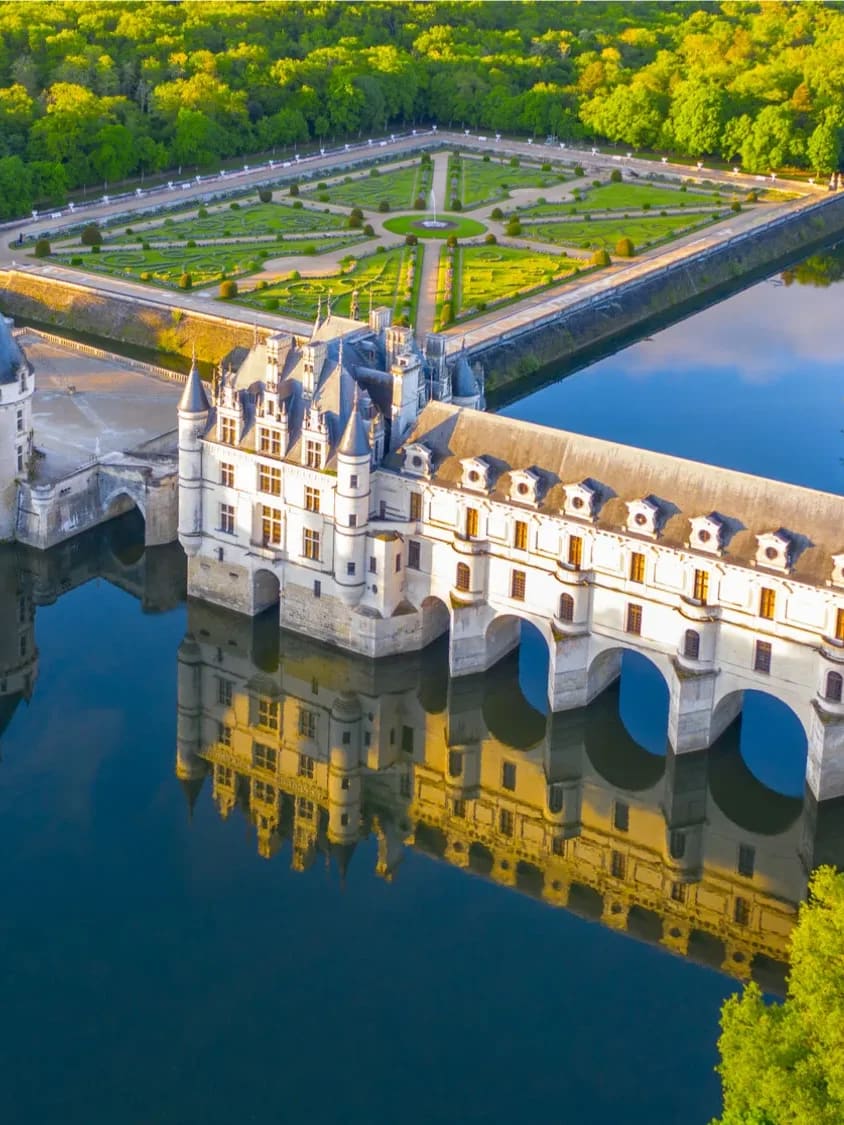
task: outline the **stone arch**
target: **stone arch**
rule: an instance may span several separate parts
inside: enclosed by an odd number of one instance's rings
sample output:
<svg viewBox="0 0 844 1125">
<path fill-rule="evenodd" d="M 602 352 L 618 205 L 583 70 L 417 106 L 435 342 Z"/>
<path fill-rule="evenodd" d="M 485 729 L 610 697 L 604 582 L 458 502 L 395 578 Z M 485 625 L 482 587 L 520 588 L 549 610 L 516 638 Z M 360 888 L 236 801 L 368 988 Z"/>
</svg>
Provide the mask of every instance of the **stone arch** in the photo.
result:
<svg viewBox="0 0 844 1125">
<path fill-rule="evenodd" d="M 102 534 L 102 540 L 119 571 L 137 568 L 145 556 L 145 520 L 142 512 L 137 505 L 132 504 L 126 511 L 119 515 L 110 518 L 98 528 Z"/>
<path fill-rule="evenodd" d="M 125 485 L 121 484 L 105 497 L 101 502 L 102 521 L 109 520 L 130 511 L 134 508 L 138 510 L 146 523 L 146 510 L 144 500 L 134 494 L 134 492 Z"/>
<path fill-rule="evenodd" d="M 615 682 L 589 706 L 586 712 L 584 736 L 586 752 L 591 764 L 601 779 L 616 789 L 633 793 L 640 793 L 656 787 L 664 777 L 667 761 L 665 756 L 652 753 L 635 741 L 623 724 L 619 712 L 620 683 Z"/>
<path fill-rule="evenodd" d="M 267 568 L 260 568 L 253 573 L 252 582 L 253 614 L 256 615 L 279 605 L 280 597 L 280 581 L 277 574 Z"/>
<path fill-rule="evenodd" d="M 420 609 L 422 616 L 422 646 L 426 646 L 450 630 L 451 620 L 451 615 L 449 607 L 441 598 L 431 595 L 422 600 Z"/>
<path fill-rule="evenodd" d="M 742 759 L 748 771 L 768 790 L 793 796 L 802 795 L 809 741 L 811 734 L 807 720 L 791 702 L 771 690 L 754 685 L 750 687 L 737 687 L 723 693 L 713 707 L 712 728 L 723 732 L 713 744 L 713 749 L 729 747 Z M 765 733 L 766 729 L 776 736 L 772 739 Z M 774 744 L 779 750 L 778 755 L 771 751 Z"/>
<path fill-rule="evenodd" d="M 592 699 L 609 684 L 617 680 L 618 686 L 614 694 L 620 724 L 631 741 L 647 753 L 664 756 L 668 746 L 668 725 L 671 683 L 671 668 L 668 658 L 660 653 L 634 646 L 614 645 L 605 649 L 594 658 L 587 672 L 588 698 Z"/>
<path fill-rule="evenodd" d="M 495 615 L 486 627 L 485 640 L 489 670 L 485 673 L 483 714 L 489 731 L 504 744 L 521 749 L 528 749 L 543 740 L 546 734 L 548 702 L 547 693 L 548 673 L 551 657 L 549 631 L 528 616 L 507 613 Z"/>
</svg>

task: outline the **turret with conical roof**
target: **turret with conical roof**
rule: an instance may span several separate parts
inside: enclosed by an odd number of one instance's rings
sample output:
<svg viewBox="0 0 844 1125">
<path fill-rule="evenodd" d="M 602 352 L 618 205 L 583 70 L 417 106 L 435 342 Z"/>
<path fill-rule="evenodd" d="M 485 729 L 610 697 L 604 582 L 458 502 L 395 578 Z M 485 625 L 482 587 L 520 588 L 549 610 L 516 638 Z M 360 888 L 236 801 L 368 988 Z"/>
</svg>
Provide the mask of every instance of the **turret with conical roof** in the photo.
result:
<svg viewBox="0 0 844 1125">
<path fill-rule="evenodd" d="M 348 604 L 356 603 L 363 594 L 365 578 L 364 563 L 370 500 L 371 454 L 367 424 L 362 415 L 359 388 L 356 383 L 351 411 L 337 450 L 337 485 L 335 495 L 335 576 L 343 600 Z"/>
<path fill-rule="evenodd" d="M 194 345 L 193 360 L 184 391 L 178 406 L 179 462 L 179 540 L 188 556 L 195 556 L 199 550 L 201 541 L 202 467 L 202 438 L 207 427 L 210 409 L 209 399 L 199 373 Z"/>
<path fill-rule="evenodd" d="M 34 384 L 32 370 L 11 330 L 11 322 L 0 314 L 0 541 L 14 538 L 18 496 L 18 481 L 27 475 L 32 458 L 33 443 L 32 426 L 32 399 Z"/>
</svg>

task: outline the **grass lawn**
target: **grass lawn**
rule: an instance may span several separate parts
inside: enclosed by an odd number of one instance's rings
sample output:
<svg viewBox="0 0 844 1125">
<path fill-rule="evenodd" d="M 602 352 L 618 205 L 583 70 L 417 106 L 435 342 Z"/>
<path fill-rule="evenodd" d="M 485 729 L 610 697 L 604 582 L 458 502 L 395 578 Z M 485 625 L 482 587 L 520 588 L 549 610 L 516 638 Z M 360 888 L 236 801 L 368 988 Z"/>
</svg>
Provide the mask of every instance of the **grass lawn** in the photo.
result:
<svg viewBox="0 0 844 1125">
<path fill-rule="evenodd" d="M 530 240 L 578 247 L 584 249 L 606 249 L 612 252 L 620 237 L 630 237 L 637 251 L 650 244 L 681 236 L 700 226 L 710 224 L 711 215 L 670 216 L 654 216 L 557 222 L 522 223 L 522 237 Z"/>
<path fill-rule="evenodd" d="M 417 288 L 421 271 L 421 247 L 402 247 L 383 253 L 371 255 L 358 261 L 351 260 L 342 270 L 324 276 L 281 280 L 240 299 L 241 303 L 261 308 L 280 311 L 304 320 L 313 320 L 319 300 L 331 294 L 333 311 L 344 316 L 349 316 L 353 290 L 358 290 L 361 315 L 367 314 L 371 292 L 373 306 L 388 306 L 400 317 L 410 308 L 412 318 L 414 293 Z M 409 272 L 413 267 L 413 279 Z"/>
<path fill-rule="evenodd" d="M 510 164 L 465 157 L 456 158 L 452 154 L 449 158 L 449 200 L 457 193 L 463 207 L 469 208 L 499 199 L 508 198 L 510 188 L 546 187 L 561 183 L 564 178 L 560 172 L 542 171 L 537 167 L 514 167 Z M 454 190 L 455 181 L 458 191 Z"/>
<path fill-rule="evenodd" d="M 498 246 L 468 246 L 458 248 L 456 273 L 460 283 L 455 285 L 455 314 L 461 316 L 473 309 L 479 310 L 498 301 L 510 299 L 572 276 L 578 269 L 578 262 L 559 255 Z"/>
<path fill-rule="evenodd" d="M 350 207 L 357 206 L 364 210 L 377 211 L 381 201 L 386 200 L 392 210 L 406 210 L 411 208 L 417 195 L 421 194 L 426 197 L 430 188 L 431 166 L 418 163 L 409 167 L 378 173 L 375 177 L 371 173 L 352 179 L 349 183 L 341 181 L 330 184 L 323 191 L 312 185 L 301 191 L 303 197 Z"/>
<path fill-rule="evenodd" d="M 181 247 L 144 250 L 136 249 L 105 251 L 100 253 L 54 254 L 52 259 L 63 265 L 73 265 L 89 271 L 177 287 L 180 275 L 190 272 L 194 289 L 216 283 L 224 277 L 239 277 L 262 270 L 265 259 L 309 253 L 311 248 L 323 252 L 358 242 L 361 236 L 354 231 L 347 235 L 317 240 L 290 240 L 283 243 L 241 243 L 234 245 L 205 246 L 187 249 Z"/>
<path fill-rule="evenodd" d="M 344 215 L 330 214 L 307 208 L 295 209 L 291 206 L 279 203 L 264 204 L 257 202 L 243 205 L 233 211 L 228 207 L 210 209 L 206 217 L 197 217 L 196 210 L 165 218 L 156 222 L 155 226 L 130 225 L 131 235 L 124 230 L 104 230 L 104 245 L 116 245 L 134 243 L 144 240 L 150 243 L 191 239 L 208 240 L 226 237 L 252 237 L 256 235 L 323 232 L 345 229 L 347 219 Z"/>
<path fill-rule="evenodd" d="M 716 208 L 725 200 L 729 203 L 736 195 L 728 191 L 721 194 L 685 191 L 647 184 L 632 184 L 624 182 L 603 184 L 600 188 L 588 188 L 579 202 L 535 203 L 517 211 L 522 216 L 548 214 L 576 214 L 602 210 L 641 211 L 646 205 L 655 210 L 699 207 Z"/>
<path fill-rule="evenodd" d="M 475 237 L 485 232 L 486 226 L 476 220 L 453 213 L 447 214 L 438 213 L 438 219 L 442 219 L 454 225 L 444 228 L 427 229 L 418 225 L 426 218 L 424 214 L 399 216 L 385 221 L 384 225 L 386 229 L 394 233 L 403 234 L 413 233 L 422 238 L 445 239 L 452 235 L 458 238 Z"/>
</svg>

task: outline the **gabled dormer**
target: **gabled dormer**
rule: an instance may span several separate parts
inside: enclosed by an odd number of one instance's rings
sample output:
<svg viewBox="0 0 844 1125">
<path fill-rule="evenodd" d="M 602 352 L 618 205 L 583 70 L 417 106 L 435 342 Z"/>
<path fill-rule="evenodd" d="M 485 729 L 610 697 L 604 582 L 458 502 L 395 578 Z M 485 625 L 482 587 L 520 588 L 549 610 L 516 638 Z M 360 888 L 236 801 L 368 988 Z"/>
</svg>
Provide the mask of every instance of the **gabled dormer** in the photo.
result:
<svg viewBox="0 0 844 1125">
<path fill-rule="evenodd" d="M 413 443 L 405 446 L 403 462 L 403 471 L 410 475 L 420 477 L 430 477 L 432 472 L 432 452 L 428 446 L 423 443 Z"/>
<path fill-rule="evenodd" d="M 829 581 L 831 585 L 844 588 L 844 553 L 832 555 L 832 570 Z"/>
<path fill-rule="evenodd" d="M 599 492 L 589 481 L 584 481 L 564 486 L 564 492 L 565 498 L 563 508 L 565 514 L 576 518 L 590 520 L 594 519 L 599 501 Z"/>
<path fill-rule="evenodd" d="M 633 533 L 654 538 L 658 536 L 661 526 L 661 509 L 652 496 L 627 502 L 628 515 L 627 522 L 627 530 Z"/>
<path fill-rule="evenodd" d="M 462 488 L 481 493 L 485 493 L 489 490 L 490 465 L 483 457 L 473 457 L 461 459 L 462 474 L 461 482 Z"/>
<path fill-rule="evenodd" d="M 691 530 L 689 544 L 692 549 L 715 555 L 721 555 L 724 545 L 726 528 L 725 521 L 713 512 L 708 515 L 694 517 L 690 519 Z"/>
<path fill-rule="evenodd" d="M 533 506 L 537 506 L 540 500 L 540 492 L 542 480 L 538 474 L 530 470 L 513 470 L 510 475 L 509 499 L 516 503 Z"/>
<path fill-rule="evenodd" d="M 783 528 L 777 531 L 765 533 L 757 536 L 756 565 L 766 569 L 786 573 L 790 570 L 792 562 L 792 551 L 793 545 L 792 538 Z"/>
</svg>

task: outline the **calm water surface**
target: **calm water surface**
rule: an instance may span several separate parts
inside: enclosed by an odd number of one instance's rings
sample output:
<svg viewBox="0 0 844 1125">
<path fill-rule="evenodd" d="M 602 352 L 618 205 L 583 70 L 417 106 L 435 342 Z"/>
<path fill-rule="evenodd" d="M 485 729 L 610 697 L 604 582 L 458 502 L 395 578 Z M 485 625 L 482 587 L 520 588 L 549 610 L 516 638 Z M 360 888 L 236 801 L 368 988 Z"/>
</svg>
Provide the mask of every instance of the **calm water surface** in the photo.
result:
<svg viewBox="0 0 844 1125">
<path fill-rule="evenodd" d="M 127 523 L 46 557 L 6 550 L 0 554 L 0 973 L 5 1015 L 0 1067 L 6 1125 L 277 1122 L 359 1125 L 526 1121 L 570 1117 L 582 1124 L 706 1122 L 719 1107 L 715 1044 L 719 1006 L 736 984 L 718 966 L 765 947 L 754 967 L 769 988 L 782 979 L 775 965 L 810 863 L 829 854 L 835 825 L 801 799 L 805 747 L 783 713 L 748 700 L 747 721 L 708 752 L 675 762 L 664 752 L 668 693 L 645 659 L 628 658 L 621 683 L 583 713 L 550 719 L 544 712 L 542 652 L 528 635 L 518 656 L 482 679 L 448 686 L 443 648 L 381 669 L 202 607 L 185 608 L 179 553 L 140 550 Z M 839 335 L 841 289 L 764 284 L 515 405 L 510 414 L 840 491 L 842 389 Z M 362 787 L 338 791 L 327 774 L 334 720 L 371 739 Z M 716 942 L 711 931 L 736 932 L 729 910 L 740 844 L 754 848 L 753 912 L 745 944 Z M 442 808 L 463 799 L 490 823 L 480 848 L 455 819 L 442 831 Z M 529 820 L 534 852 L 520 864 L 508 841 L 506 813 Z M 712 923 L 683 927 L 686 907 L 705 889 Z M 448 745 L 462 745 L 465 791 L 449 779 Z M 503 801 L 497 781 L 503 761 L 517 764 L 515 796 Z M 251 747 L 260 739 L 277 757 L 257 765 Z"/>
</svg>

